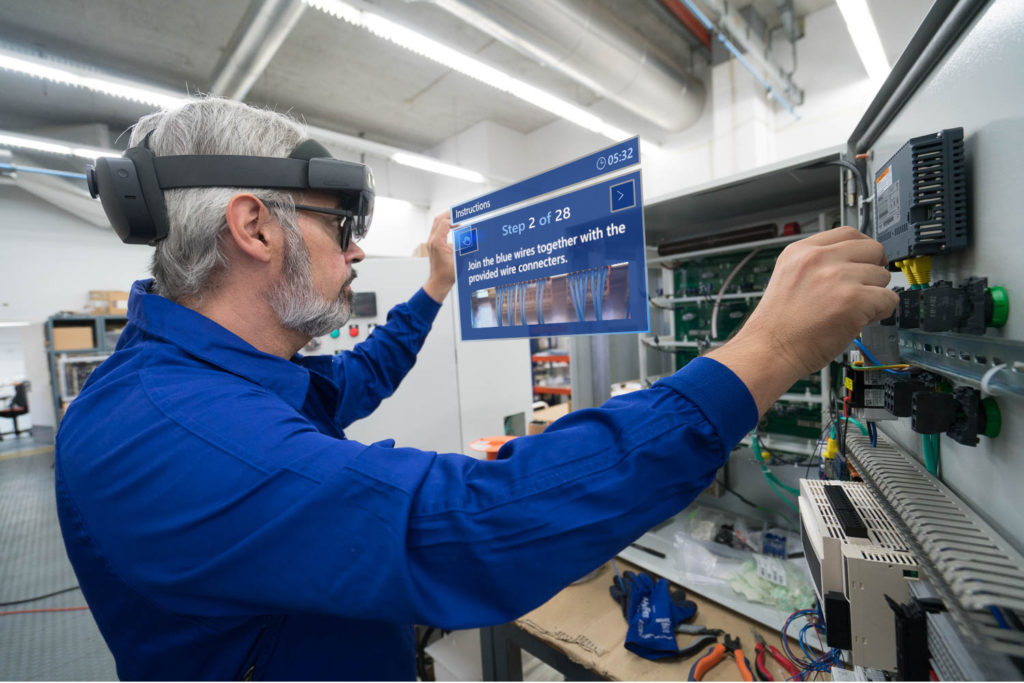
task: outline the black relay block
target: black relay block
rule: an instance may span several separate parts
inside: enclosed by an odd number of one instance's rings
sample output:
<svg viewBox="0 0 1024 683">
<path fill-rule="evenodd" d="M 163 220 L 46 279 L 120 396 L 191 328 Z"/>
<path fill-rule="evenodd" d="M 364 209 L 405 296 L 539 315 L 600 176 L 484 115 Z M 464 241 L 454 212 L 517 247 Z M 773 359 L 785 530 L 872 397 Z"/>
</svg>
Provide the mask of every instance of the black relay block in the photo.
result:
<svg viewBox="0 0 1024 683">
<path fill-rule="evenodd" d="M 913 413 L 913 405 L 912 400 L 915 393 L 920 392 L 934 392 L 934 382 L 927 381 L 924 377 L 916 378 L 888 377 L 886 381 L 884 400 L 886 410 L 897 417 L 910 417 Z"/>
<path fill-rule="evenodd" d="M 976 278 L 972 277 L 963 282 L 960 287 L 954 288 L 950 281 L 938 281 L 929 288 L 920 291 L 920 329 L 930 332 L 953 331 L 969 334 L 984 334 L 987 322 L 992 318 L 992 299 L 987 293 L 987 278 Z"/>
<path fill-rule="evenodd" d="M 987 327 L 1002 327 L 1007 321 L 1009 310 L 1008 295 L 1003 287 L 988 287 L 988 280 L 984 277 L 969 277 L 956 288 L 950 281 L 938 281 L 924 289 L 894 288 L 899 297 L 899 303 L 892 316 L 882 321 L 882 325 L 897 326 L 901 329 L 913 329 L 919 327 L 926 332 L 943 332 L 950 331 L 967 334 L 984 334 Z"/>
<path fill-rule="evenodd" d="M 982 399 L 979 391 L 970 387 L 957 387 L 952 393 L 936 392 L 917 392 L 912 395 L 912 429 L 918 433 L 931 434 L 944 432 L 955 441 L 967 446 L 977 446 L 979 434 L 992 438 L 997 436 L 1001 430 L 1001 413 L 994 399 L 990 398 Z"/>
<path fill-rule="evenodd" d="M 885 326 L 896 326 L 902 329 L 912 329 L 920 326 L 920 298 L 921 290 L 905 289 L 901 287 L 896 287 L 892 290 L 899 295 L 899 302 L 892 315 L 880 321 L 879 324 Z"/>
<path fill-rule="evenodd" d="M 843 382 L 849 393 L 849 406 L 856 408 L 884 408 L 884 391 L 885 375 L 881 370 L 855 371 L 849 369 Z"/>
<path fill-rule="evenodd" d="M 911 426 L 914 431 L 925 434 L 934 434 L 944 432 L 952 425 L 956 417 L 958 405 L 956 400 L 952 394 L 935 392 L 918 392 L 912 396 Z"/>
<path fill-rule="evenodd" d="M 899 304 L 894 314 L 896 318 L 896 323 L 900 329 L 911 329 L 919 327 L 920 323 L 920 312 L 921 290 L 915 290 L 909 289 L 903 290 L 898 290 L 899 298 Z"/>
</svg>

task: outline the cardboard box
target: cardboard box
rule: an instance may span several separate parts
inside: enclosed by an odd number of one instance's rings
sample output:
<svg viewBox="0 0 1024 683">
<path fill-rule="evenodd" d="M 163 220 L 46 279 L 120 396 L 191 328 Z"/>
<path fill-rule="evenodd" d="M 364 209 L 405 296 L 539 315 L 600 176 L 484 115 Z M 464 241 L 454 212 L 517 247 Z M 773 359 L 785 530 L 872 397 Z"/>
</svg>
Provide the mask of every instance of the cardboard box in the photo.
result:
<svg viewBox="0 0 1024 683">
<path fill-rule="evenodd" d="M 123 315 L 127 314 L 127 309 L 129 294 L 128 292 L 115 290 L 90 290 L 86 308 L 86 312 L 93 315 Z"/>
<path fill-rule="evenodd" d="M 534 411 L 533 419 L 528 426 L 528 435 L 538 434 L 544 431 L 550 424 L 571 411 L 571 401 L 546 408 L 538 409 Z"/>
<path fill-rule="evenodd" d="M 53 338 L 52 342 L 54 350 L 73 350 L 90 349 L 95 348 L 94 329 L 92 325 L 77 325 L 75 326 L 55 326 L 53 329 Z"/>
</svg>

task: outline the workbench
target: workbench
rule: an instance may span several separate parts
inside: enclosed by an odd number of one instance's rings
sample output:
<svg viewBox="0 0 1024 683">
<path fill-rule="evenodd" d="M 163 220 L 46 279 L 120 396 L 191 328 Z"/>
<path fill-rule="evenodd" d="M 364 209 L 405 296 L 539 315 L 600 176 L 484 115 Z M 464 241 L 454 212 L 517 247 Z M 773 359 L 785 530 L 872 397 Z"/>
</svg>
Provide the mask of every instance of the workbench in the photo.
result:
<svg viewBox="0 0 1024 683">
<path fill-rule="evenodd" d="M 635 655 L 624 647 L 627 626 L 619 605 L 608 595 L 614 571 L 609 561 L 591 579 L 567 587 L 544 604 L 511 623 L 480 630 L 484 680 L 522 680 L 521 650 L 525 650 L 564 674 L 568 680 L 685 681 L 694 661 L 704 652 L 684 660 L 652 661 Z M 720 629 L 738 638 L 753 671 L 755 655 L 753 631 L 757 630 L 768 644 L 782 648 L 780 636 L 744 616 L 688 591 L 686 596 L 698 604 L 698 612 L 692 623 Z M 740 675 L 731 657 L 727 657 L 704 677 L 709 681 L 739 681 Z M 777 681 L 784 681 L 789 675 L 769 656 L 765 658 L 766 665 Z M 620 558 L 617 562 L 620 572 L 641 570 Z M 684 647 L 694 636 L 678 635 L 680 646 Z"/>
</svg>

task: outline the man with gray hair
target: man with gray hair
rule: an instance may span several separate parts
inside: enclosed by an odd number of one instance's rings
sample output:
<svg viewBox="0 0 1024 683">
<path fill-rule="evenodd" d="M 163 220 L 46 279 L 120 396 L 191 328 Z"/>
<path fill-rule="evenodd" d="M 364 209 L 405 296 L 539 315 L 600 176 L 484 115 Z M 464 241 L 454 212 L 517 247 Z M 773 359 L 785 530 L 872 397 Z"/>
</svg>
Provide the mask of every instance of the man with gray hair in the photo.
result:
<svg viewBox="0 0 1024 683">
<path fill-rule="evenodd" d="M 761 303 L 733 340 L 646 390 L 614 398 L 599 409 L 574 411 L 541 434 L 506 443 L 495 461 L 347 440 L 342 430 L 391 394 L 408 371 L 455 276 L 447 217 L 435 218 L 428 241 L 431 268 L 426 284 L 353 351 L 336 357 L 303 357 L 297 353 L 312 338 L 340 326 L 349 316 L 354 267 L 365 255 L 355 243 L 360 226 L 335 192 L 183 186 L 165 191 L 168 235 L 156 244 L 152 280 L 134 283 L 128 320 L 115 353 L 94 373 L 63 419 L 57 441 L 56 484 L 61 530 L 86 599 L 125 679 L 414 679 L 414 622 L 452 629 L 503 623 L 532 609 L 685 506 L 709 484 L 738 441 L 786 388 L 835 357 L 866 324 L 888 316 L 896 304 L 880 244 L 845 227 L 792 244 L 782 254 Z M 206 99 L 141 119 L 133 131 L 131 148 L 156 156 L 208 155 L 319 159 L 327 153 L 288 118 L 224 100 Z"/>
</svg>

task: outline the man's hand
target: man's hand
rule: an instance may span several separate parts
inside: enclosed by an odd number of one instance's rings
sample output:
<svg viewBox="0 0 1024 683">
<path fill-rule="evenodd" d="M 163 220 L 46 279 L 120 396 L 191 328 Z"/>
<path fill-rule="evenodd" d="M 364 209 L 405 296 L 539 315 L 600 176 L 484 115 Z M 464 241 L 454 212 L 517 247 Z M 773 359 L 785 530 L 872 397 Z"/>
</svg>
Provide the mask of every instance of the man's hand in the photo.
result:
<svg viewBox="0 0 1024 683">
<path fill-rule="evenodd" d="M 864 326 L 890 316 L 898 303 L 898 294 L 886 288 L 890 279 L 882 245 L 850 227 L 840 227 L 793 243 L 782 252 L 760 303 L 733 340 L 707 355 L 731 368 L 748 387 L 762 413 L 798 379 L 818 370 L 842 352 Z"/>
<path fill-rule="evenodd" d="M 441 304 L 455 282 L 454 254 L 453 247 L 446 241 L 452 227 L 449 212 L 444 212 L 435 217 L 426 243 L 430 265 L 430 273 L 428 279 L 423 288 L 428 295 Z"/>
</svg>

